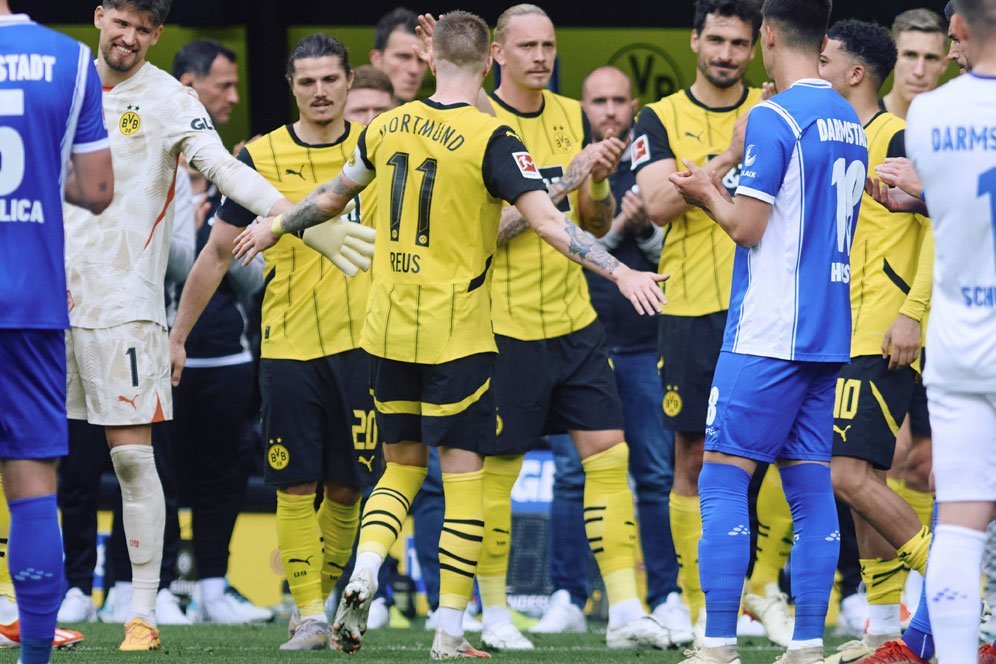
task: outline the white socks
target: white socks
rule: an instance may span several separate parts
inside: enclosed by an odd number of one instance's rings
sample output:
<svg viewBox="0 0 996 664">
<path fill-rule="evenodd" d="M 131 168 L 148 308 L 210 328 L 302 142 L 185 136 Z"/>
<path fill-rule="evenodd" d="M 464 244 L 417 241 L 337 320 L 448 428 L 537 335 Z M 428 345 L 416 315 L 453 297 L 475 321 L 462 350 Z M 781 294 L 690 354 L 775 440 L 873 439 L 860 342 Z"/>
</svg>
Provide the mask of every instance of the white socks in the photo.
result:
<svg viewBox="0 0 996 664">
<path fill-rule="evenodd" d="M 123 511 L 123 524 L 132 571 L 132 590 L 131 613 L 154 621 L 156 596 L 158 591 L 164 537 L 165 507 L 162 486 L 155 466 L 152 445 L 131 444 L 112 447 L 109 453 L 121 488 Z"/>
<path fill-rule="evenodd" d="M 633 598 L 610 605 L 609 610 L 609 628 L 614 629 L 633 621 L 638 620 L 647 614 L 642 604 L 639 599 Z"/>
<path fill-rule="evenodd" d="M 511 623 L 511 614 L 507 606 L 500 606 L 482 607 L 482 624 L 486 626 L 494 626 L 506 623 Z"/>
<path fill-rule="evenodd" d="M 927 571 L 926 589 L 935 645 L 939 664 L 963 664 L 977 661 L 978 631 L 980 620 L 981 603 L 979 582 L 986 537 L 984 532 L 958 526 L 940 524 L 935 528 Z"/>
<path fill-rule="evenodd" d="M 901 610 L 899 604 L 869 604 L 869 621 L 867 633 L 873 635 L 899 635 L 901 632 Z"/>
<path fill-rule="evenodd" d="M 463 624 L 464 611 L 452 608 L 438 607 L 436 614 L 436 620 L 437 628 L 442 630 L 454 637 L 461 637 L 464 635 Z"/>
<path fill-rule="evenodd" d="M 200 592 L 201 602 L 205 603 L 223 598 L 226 587 L 226 583 L 224 577 L 214 577 L 212 578 L 206 578 L 198 580 L 197 585 Z"/>
<path fill-rule="evenodd" d="M 365 551 L 357 553 L 353 571 L 351 578 L 356 576 L 358 572 L 363 571 L 368 572 L 370 577 L 376 584 L 380 568 L 384 559 L 377 553 L 369 551 Z"/>
</svg>

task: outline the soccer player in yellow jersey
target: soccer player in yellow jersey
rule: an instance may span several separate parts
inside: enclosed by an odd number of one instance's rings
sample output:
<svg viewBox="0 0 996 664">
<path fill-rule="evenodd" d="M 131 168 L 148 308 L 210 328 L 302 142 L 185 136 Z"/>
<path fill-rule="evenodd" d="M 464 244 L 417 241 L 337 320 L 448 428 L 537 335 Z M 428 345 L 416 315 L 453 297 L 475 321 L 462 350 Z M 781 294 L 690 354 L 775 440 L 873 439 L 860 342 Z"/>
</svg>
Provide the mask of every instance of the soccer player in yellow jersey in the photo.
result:
<svg viewBox="0 0 996 664">
<path fill-rule="evenodd" d="M 930 296 L 911 287 L 922 270 L 930 275 L 931 263 L 920 260 L 921 247 L 929 229 L 929 220 L 910 213 L 891 213 L 865 194 L 853 240 L 849 275 L 853 324 L 850 364 L 842 368 L 836 390 L 832 475 L 836 494 L 852 508 L 862 572 L 870 607 L 870 619 L 863 641 L 846 645 L 840 661 L 853 661 L 872 652 L 883 643 L 900 637 L 900 597 L 908 568 L 924 572 L 931 535 L 912 508 L 885 483 L 885 471 L 891 466 L 899 425 L 910 409 L 916 373 L 913 366 L 921 347 L 920 323 Z M 879 108 L 876 93 L 895 63 L 896 47 L 885 30 L 871 23 L 849 20 L 835 23 L 828 32 L 829 41 L 820 57 L 820 75 L 853 105 L 868 134 L 869 170 L 891 157 L 904 157 L 904 120 Z"/>
<path fill-rule="evenodd" d="M 359 489 L 365 482 L 373 483 L 379 437 L 367 385 L 369 359 L 359 345 L 371 277 L 363 272 L 350 280 L 295 236 L 266 252 L 266 282 L 262 314 L 262 341 L 260 374 L 267 482 L 277 486 L 277 533 L 281 559 L 299 617 L 292 620 L 292 637 L 281 650 L 327 649 L 329 645 L 329 630 L 323 604 L 350 556 L 359 519 Z M 246 146 L 238 157 L 265 177 L 290 200 L 298 201 L 315 186 L 336 174 L 353 152 L 362 127 L 344 120 L 345 101 L 352 78 L 347 52 L 339 41 L 322 33 L 301 39 L 288 58 L 287 76 L 300 113 L 298 121 L 277 129 Z M 228 198 L 217 213 L 209 241 L 188 277 L 170 339 L 175 382 L 184 362 L 183 342 L 229 266 L 233 238 L 256 217 Z M 319 484 L 324 485 L 324 499 L 316 515 L 315 494 Z M 362 217 L 367 212 L 367 202 L 361 199 L 357 209 Z"/>
<path fill-rule="evenodd" d="M 738 185 L 744 123 L 751 107 L 762 99 L 762 90 L 747 87 L 742 77 L 753 56 L 761 18 L 757 4 L 747 1 L 699 0 L 696 4 L 691 47 L 697 58 L 697 74 L 693 85 L 648 106 L 640 113 L 634 133 L 632 165 L 649 216 L 666 229 L 659 271 L 673 274 L 667 286 L 669 304 L 659 324 L 660 371 L 665 393 L 663 404 L 666 426 L 675 431 L 675 476 L 669 504 L 672 533 L 680 566 L 679 583 L 700 637 L 704 626 L 704 603 L 697 562 L 701 525 L 697 481 L 702 466 L 706 416 L 712 376 L 719 355 L 729 303 L 735 243 L 701 209 L 688 206 L 667 179 L 685 159 L 693 160 L 721 178 L 731 193 Z M 758 554 L 744 603 L 747 610 L 764 623 L 769 639 L 786 647 L 794 631 L 790 609 L 776 582 L 791 545 L 791 518 L 776 469 L 770 467 L 758 497 Z"/>
<path fill-rule="evenodd" d="M 494 274 L 494 327 L 499 354 L 494 374 L 499 428 L 496 443 L 485 449 L 485 542 L 477 573 L 483 608 L 483 643 L 490 648 L 509 650 L 531 649 L 533 645 L 512 623 L 505 595 L 511 533 L 510 494 L 526 451 L 539 445 L 543 433 L 570 432 L 581 458 L 587 479 L 584 498 L 586 533 L 606 584 L 610 608 L 607 642 L 614 647 L 672 645 L 665 627 L 645 613 L 636 593 L 633 544 L 636 536 L 634 523 L 606 505 L 615 501 L 633 504 L 626 478 L 629 452 L 624 440 L 621 406 L 604 339 L 580 268 L 555 252 L 529 229 L 518 211 L 510 206 L 503 211 Z M 501 67 L 501 84 L 489 97 L 498 119 L 514 128 L 532 155 L 557 208 L 583 228 L 600 237 L 609 229 L 616 207 L 608 182 L 626 146 L 614 135 L 590 145 L 590 129 L 579 102 L 547 91 L 557 51 L 554 25 L 540 7 L 521 3 L 506 10 L 497 21 L 491 53 Z"/>
<path fill-rule="evenodd" d="M 529 225 L 562 253 L 615 282 L 623 294 L 643 313 L 659 311 L 663 297 L 656 284 L 664 277 L 631 270 L 618 262 L 550 201 L 536 163 L 511 128 L 471 106 L 490 67 L 488 26 L 475 15 L 457 11 L 443 16 L 435 27 L 430 62 L 437 79 L 436 92 L 426 100 L 411 102 L 378 116 L 360 137 L 354 156 L 335 180 L 319 187 L 290 212 L 244 232 L 236 242 L 236 255 L 248 257 L 278 242 L 281 236 L 321 223 L 336 214 L 379 173 L 373 283 L 361 345 L 372 354 L 371 384 L 385 448 L 386 470 L 365 506 L 355 569 L 342 598 L 333 628 L 340 648 L 351 653 L 359 648 L 380 565 L 397 535 L 425 473 L 427 446 L 437 446 L 443 473 L 445 516 L 440 541 L 440 605 L 431 654 L 434 659 L 486 657 L 463 639 L 462 620 L 484 539 L 483 460 L 480 451 L 494 446 L 495 404 L 491 381 L 496 353 L 491 313 L 492 267 L 503 200 L 514 203 Z M 621 524 L 634 519 L 624 464 L 610 481 L 598 477 L 598 513 Z M 613 491 L 616 480 L 626 489 Z"/>
</svg>

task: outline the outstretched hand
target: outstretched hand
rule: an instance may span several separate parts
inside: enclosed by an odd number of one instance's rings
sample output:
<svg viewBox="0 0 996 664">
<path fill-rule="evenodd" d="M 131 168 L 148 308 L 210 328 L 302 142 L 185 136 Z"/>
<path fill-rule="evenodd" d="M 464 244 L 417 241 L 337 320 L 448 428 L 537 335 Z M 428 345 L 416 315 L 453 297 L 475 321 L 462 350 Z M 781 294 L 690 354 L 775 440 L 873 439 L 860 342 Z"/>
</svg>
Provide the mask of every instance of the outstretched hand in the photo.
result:
<svg viewBox="0 0 996 664">
<path fill-rule="evenodd" d="M 927 214 L 927 208 L 925 203 L 922 199 L 910 195 L 897 187 L 890 187 L 882 181 L 877 179 L 867 178 L 865 185 L 865 192 L 877 202 L 891 212 L 906 212 Z"/>
<path fill-rule="evenodd" d="M 663 305 L 667 303 L 664 293 L 659 284 L 667 280 L 670 276 L 651 272 L 633 270 L 621 264 L 617 269 L 616 284 L 621 294 L 630 301 L 636 311 L 642 315 L 650 315 L 662 312 Z"/>
<path fill-rule="evenodd" d="M 890 187 L 897 187 L 911 196 L 919 198 L 923 189 L 923 185 L 910 160 L 904 157 L 890 157 L 874 168 L 880 180 Z"/>
<path fill-rule="evenodd" d="M 248 266 L 256 255 L 275 245 L 280 238 L 272 232 L 272 217 L 258 219 L 235 238 L 233 253 L 236 260 L 242 259 L 242 266 Z"/>
</svg>

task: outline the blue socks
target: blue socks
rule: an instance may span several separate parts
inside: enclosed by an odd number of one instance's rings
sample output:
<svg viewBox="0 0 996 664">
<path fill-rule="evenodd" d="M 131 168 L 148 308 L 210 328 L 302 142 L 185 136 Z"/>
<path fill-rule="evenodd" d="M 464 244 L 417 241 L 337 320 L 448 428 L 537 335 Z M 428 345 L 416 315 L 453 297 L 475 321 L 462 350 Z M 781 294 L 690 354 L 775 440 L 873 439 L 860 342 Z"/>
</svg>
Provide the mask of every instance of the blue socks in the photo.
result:
<svg viewBox="0 0 996 664">
<path fill-rule="evenodd" d="M 825 618 L 839 554 L 840 534 L 829 467 L 814 463 L 803 463 L 780 468 L 785 494 L 793 516 L 795 539 L 791 559 L 791 582 L 796 618 L 793 642 L 818 640 L 822 642 Z"/>
<path fill-rule="evenodd" d="M 926 579 L 923 586 L 919 602 L 908 628 L 901 638 L 911 651 L 927 661 L 934 657 L 935 651 L 927 603 Z M 937 507 L 935 502 L 932 523 L 932 530 L 936 532 L 937 522 Z"/>
<path fill-rule="evenodd" d="M 750 558 L 750 523 L 747 495 L 751 476 L 744 470 L 732 465 L 716 463 L 704 463 L 698 482 L 702 522 L 702 537 L 699 543 L 699 564 L 702 586 L 706 599 L 707 626 L 706 638 L 736 639 L 736 628 L 744 581 Z"/>
<path fill-rule="evenodd" d="M 18 604 L 22 647 L 20 655 L 23 664 L 48 664 L 57 615 L 65 589 L 62 540 L 58 522 L 56 496 L 51 494 L 9 502 L 11 517 L 8 560 Z"/>
</svg>

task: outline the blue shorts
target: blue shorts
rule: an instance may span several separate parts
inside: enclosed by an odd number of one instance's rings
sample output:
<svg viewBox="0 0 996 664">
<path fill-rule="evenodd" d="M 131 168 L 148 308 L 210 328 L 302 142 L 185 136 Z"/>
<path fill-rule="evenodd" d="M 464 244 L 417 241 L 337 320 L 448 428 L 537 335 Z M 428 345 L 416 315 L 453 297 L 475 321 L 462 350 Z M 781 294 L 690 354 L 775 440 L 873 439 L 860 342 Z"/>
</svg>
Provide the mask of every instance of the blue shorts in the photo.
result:
<svg viewBox="0 0 996 664">
<path fill-rule="evenodd" d="M 0 329 L 0 459 L 50 459 L 68 454 L 68 430 L 66 410 L 66 355 L 64 330 L 26 330 Z"/>
<path fill-rule="evenodd" d="M 833 438 L 835 388 L 837 377 L 842 365 L 838 363 L 790 361 L 723 351 L 719 357 L 708 402 L 705 449 L 769 463 L 782 459 L 830 462 Z"/>
</svg>

